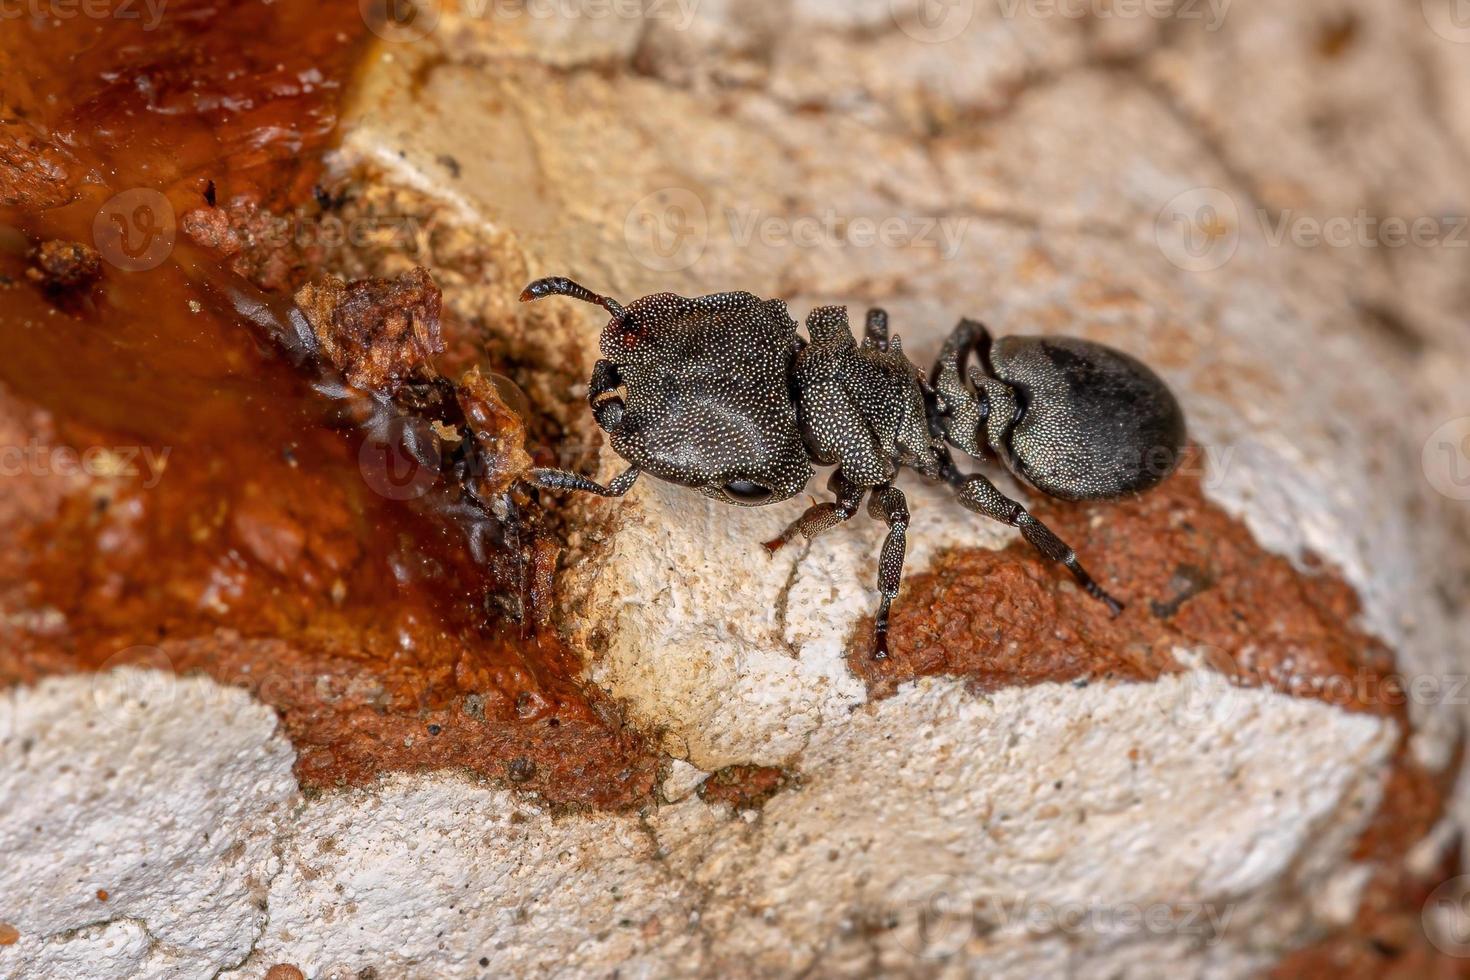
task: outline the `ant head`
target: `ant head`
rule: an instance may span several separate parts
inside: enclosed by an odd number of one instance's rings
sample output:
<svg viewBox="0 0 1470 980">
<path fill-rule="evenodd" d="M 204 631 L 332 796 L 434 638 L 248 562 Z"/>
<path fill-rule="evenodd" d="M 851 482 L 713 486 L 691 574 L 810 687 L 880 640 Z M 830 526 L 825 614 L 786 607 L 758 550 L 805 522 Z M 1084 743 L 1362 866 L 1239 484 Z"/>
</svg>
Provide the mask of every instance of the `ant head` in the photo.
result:
<svg viewBox="0 0 1470 980">
<path fill-rule="evenodd" d="M 601 306 L 611 315 L 599 342 L 604 361 L 600 362 L 589 393 L 596 419 L 609 434 L 613 449 L 630 463 L 656 477 L 691 488 L 728 503 L 753 506 L 790 498 L 804 487 L 812 472 L 787 380 L 798 343 L 795 324 L 783 303 L 736 291 L 695 298 L 660 292 L 632 301 L 626 306 L 561 276 L 533 281 L 520 296 L 523 302 L 559 294 Z"/>
</svg>

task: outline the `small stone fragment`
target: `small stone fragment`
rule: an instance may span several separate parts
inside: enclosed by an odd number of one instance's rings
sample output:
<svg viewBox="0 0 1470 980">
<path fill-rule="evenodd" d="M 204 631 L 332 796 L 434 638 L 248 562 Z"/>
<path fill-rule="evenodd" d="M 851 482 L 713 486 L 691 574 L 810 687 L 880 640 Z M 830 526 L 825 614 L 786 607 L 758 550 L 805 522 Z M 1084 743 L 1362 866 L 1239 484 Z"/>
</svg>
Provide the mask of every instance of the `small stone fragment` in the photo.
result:
<svg viewBox="0 0 1470 980">
<path fill-rule="evenodd" d="M 485 699 L 483 695 L 479 694 L 470 694 L 465 696 L 464 705 L 464 712 L 472 718 L 479 721 L 485 721 Z"/>
<path fill-rule="evenodd" d="M 1210 572 L 1196 565 L 1185 563 L 1178 566 L 1168 584 L 1172 597 L 1166 601 L 1150 600 L 1150 606 L 1155 616 L 1161 619 L 1168 619 L 1173 617 L 1184 603 L 1199 595 L 1214 584 L 1214 577 Z"/>
<path fill-rule="evenodd" d="M 74 199 L 81 169 L 73 156 L 59 144 L 47 141 L 30 123 L 8 116 L 0 121 L 0 205 L 40 210 L 55 207 Z"/>
<path fill-rule="evenodd" d="M 479 458 L 474 489 L 482 501 L 488 502 L 506 491 L 530 467 L 532 459 L 525 449 L 526 431 L 524 421 L 505 401 L 500 387 L 477 368 L 471 368 L 462 378 L 457 388 L 457 398 L 473 436 Z"/>
<path fill-rule="evenodd" d="M 269 292 L 289 293 L 320 267 L 326 251 L 319 224 L 304 224 L 310 220 L 298 214 L 277 214 L 248 198 L 237 198 L 220 207 L 212 205 L 187 211 L 180 220 L 180 229 L 185 236 L 227 261 L 230 270 Z"/>
<path fill-rule="evenodd" d="M 13 945 L 19 940 L 20 934 L 18 930 L 12 925 L 8 923 L 0 922 L 0 946 L 8 946 Z"/>
<path fill-rule="evenodd" d="M 304 286 L 294 294 L 321 346 L 322 353 L 355 387 L 393 392 L 415 376 L 433 376 L 430 360 L 445 350 L 440 330 L 441 294 L 425 269 L 417 268 L 393 280 L 363 279 L 348 283 L 334 276 Z"/>
<path fill-rule="evenodd" d="M 27 278 L 50 292 L 71 292 L 86 288 L 98 280 L 102 273 L 101 258 L 95 250 L 79 242 L 52 240 L 43 243 L 31 252 L 31 266 L 25 270 Z"/>
<path fill-rule="evenodd" d="M 534 760 L 524 756 L 520 756 L 509 761 L 508 768 L 508 778 L 515 783 L 524 783 L 535 777 L 536 767 Z"/>
<path fill-rule="evenodd" d="M 707 777 L 698 787 L 698 796 L 707 803 L 726 803 L 738 810 L 759 810 L 771 797 L 792 783 L 790 775 L 780 767 L 750 765 L 733 765 L 720 770 Z"/>
</svg>

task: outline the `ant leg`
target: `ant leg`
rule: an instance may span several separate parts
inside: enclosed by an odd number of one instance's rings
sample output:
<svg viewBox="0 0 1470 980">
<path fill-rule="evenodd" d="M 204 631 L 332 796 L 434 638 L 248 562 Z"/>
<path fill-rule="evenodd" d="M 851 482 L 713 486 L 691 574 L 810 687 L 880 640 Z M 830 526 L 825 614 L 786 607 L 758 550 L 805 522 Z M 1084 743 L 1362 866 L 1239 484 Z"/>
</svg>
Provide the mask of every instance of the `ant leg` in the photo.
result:
<svg viewBox="0 0 1470 980">
<path fill-rule="evenodd" d="M 1089 595 L 1105 604 L 1113 615 L 1121 613 L 1122 605 L 1098 586 L 1077 559 L 1074 551 L 1044 524 L 1033 517 L 1018 503 L 1002 494 L 986 477 L 977 474 L 953 480 L 960 503 L 968 509 L 1002 523 L 1018 528 L 1026 539 L 1047 558 L 1065 565 L 1079 584 Z"/>
<path fill-rule="evenodd" d="M 880 308 L 872 308 L 867 311 L 864 338 L 864 344 L 874 347 L 880 351 L 887 351 L 889 343 L 889 320 L 887 312 Z"/>
<path fill-rule="evenodd" d="M 793 522 L 777 537 L 762 544 L 773 555 L 799 533 L 809 540 L 842 523 L 854 516 L 865 492 L 864 488 L 853 485 L 843 478 L 840 469 L 834 471 L 829 481 L 829 489 L 838 497 L 835 502 L 822 503 L 812 506 Z"/>
<path fill-rule="evenodd" d="M 884 520 L 889 530 L 880 555 L 878 577 L 878 587 L 881 597 L 879 609 L 875 618 L 874 637 L 871 659 L 877 660 L 886 659 L 888 655 L 888 621 L 891 602 L 898 592 L 902 576 L 906 549 L 906 533 L 909 515 L 904 494 L 895 487 L 885 485 L 875 489 L 869 499 L 868 510 L 872 518 Z"/>
<path fill-rule="evenodd" d="M 629 491 L 640 474 L 638 467 L 631 467 L 604 486 L 577 474 L 562 470 L 543 468 L 535 468 L 530 471 L 528 482 L 537 487 L 554 490 L 566 490 L 587 492 L 604 497 L 621 497 Z"/>
</svg>

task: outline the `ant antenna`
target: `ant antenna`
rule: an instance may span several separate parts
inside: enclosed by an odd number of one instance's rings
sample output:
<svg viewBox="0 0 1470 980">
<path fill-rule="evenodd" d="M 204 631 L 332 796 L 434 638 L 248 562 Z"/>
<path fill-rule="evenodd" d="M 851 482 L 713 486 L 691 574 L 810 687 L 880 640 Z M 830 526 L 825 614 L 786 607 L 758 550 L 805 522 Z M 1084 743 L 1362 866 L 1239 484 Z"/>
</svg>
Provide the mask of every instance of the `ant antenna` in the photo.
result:
<svg viewBox="0 0 1470 980">
<path fill-rule="evenodd" d="M 596 293 L 584 286 L 566 277 L 547 277 L 533 281 L 524 289 L 519 298 L 521 302 L 528 302 L 554 295 L 561 295 L 601 306 L 615 317 L 623 314 L 625 308 L 614 299 Z"/>
</svg>

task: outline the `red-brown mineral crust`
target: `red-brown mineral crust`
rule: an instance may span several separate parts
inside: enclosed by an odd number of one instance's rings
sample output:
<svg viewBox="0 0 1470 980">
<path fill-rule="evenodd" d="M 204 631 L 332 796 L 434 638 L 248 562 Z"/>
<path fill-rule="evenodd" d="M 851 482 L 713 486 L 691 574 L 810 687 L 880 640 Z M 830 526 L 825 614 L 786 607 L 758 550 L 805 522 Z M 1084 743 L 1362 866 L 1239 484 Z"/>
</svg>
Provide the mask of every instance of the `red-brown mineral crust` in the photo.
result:
<svg viewBox="0 0 1470 980">
<path fill-rule="evenodd" d="M 303 286 L 296 294 L 296 303 L 303 309 L 326 359 L 357 387 L 392 392 L 409 379 L 429 373 L 433 357 L 445 351 L 439 323 L 442 307 L 441 293 L 424 268 L 417 268 L 394 280 L 368 279 L 346 283 L 333 275 Z"/>
</svg>

